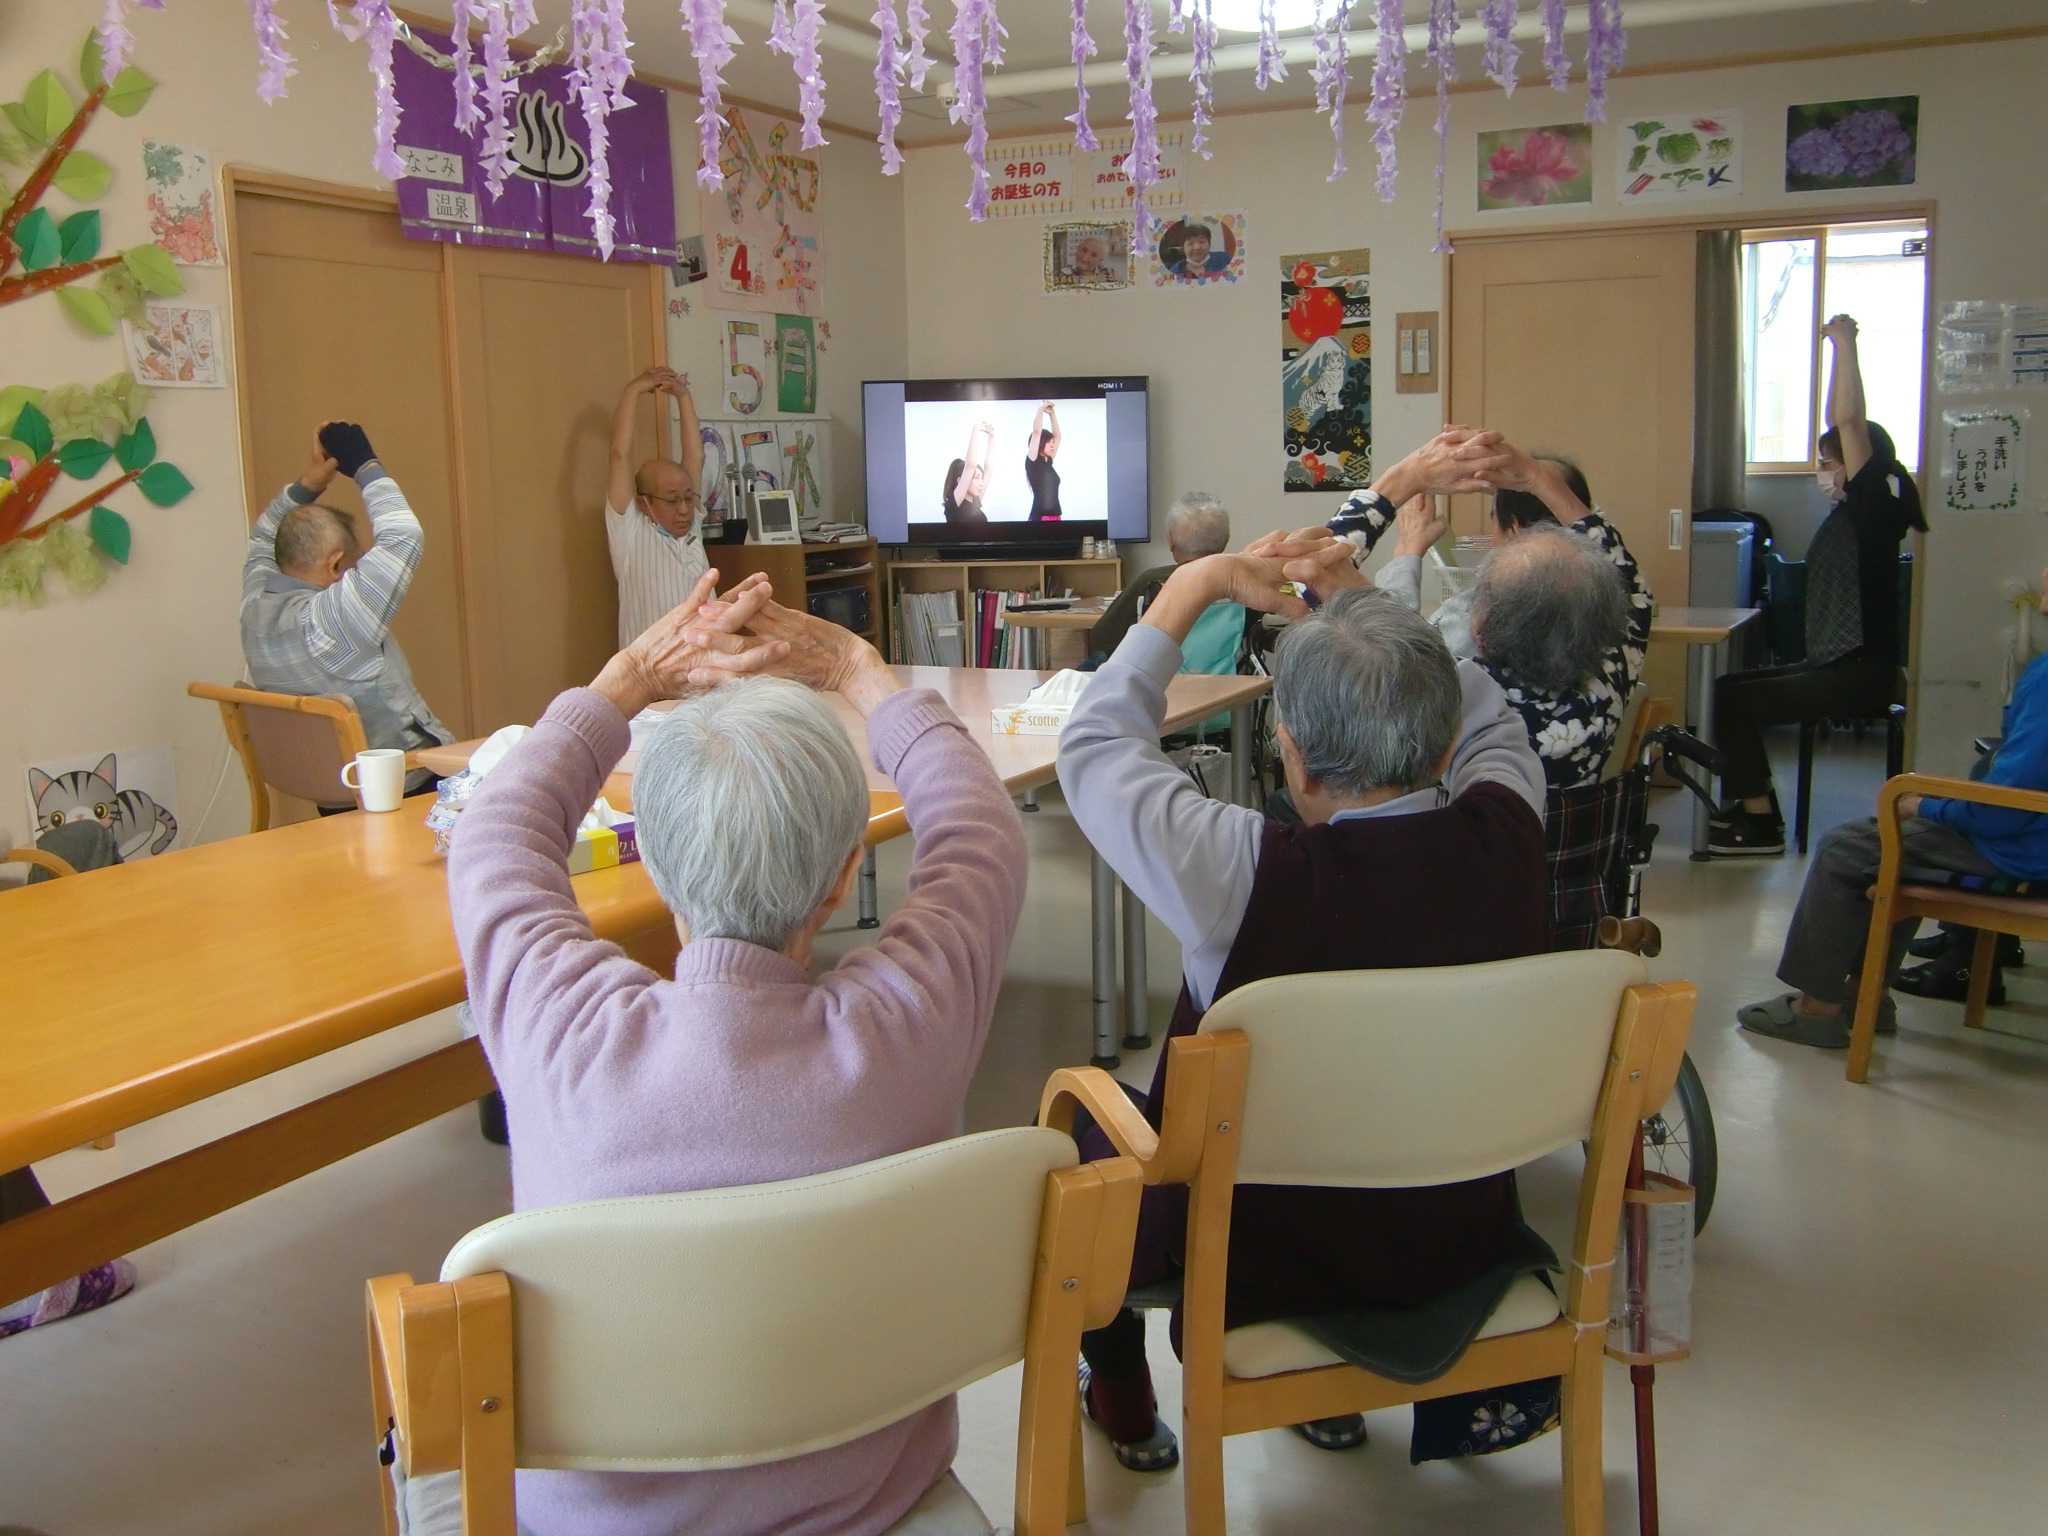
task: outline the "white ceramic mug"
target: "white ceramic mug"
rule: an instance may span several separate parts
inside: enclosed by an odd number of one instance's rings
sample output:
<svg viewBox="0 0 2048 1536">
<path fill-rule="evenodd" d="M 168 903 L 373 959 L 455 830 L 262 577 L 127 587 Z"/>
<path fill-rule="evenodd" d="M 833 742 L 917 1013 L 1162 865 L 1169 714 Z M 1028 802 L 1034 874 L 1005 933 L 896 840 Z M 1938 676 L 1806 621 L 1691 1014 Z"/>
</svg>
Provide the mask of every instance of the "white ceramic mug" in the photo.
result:
<svg viewBox="0 0 2048 1536">
<path fill-rule="evenodd" d="M 353 761 L 343 767 L 339 776 L 344 785 L 359 793 L 363 810 L 373 812 L 398 811 L 403 796 L 406 776 L 405 753 L 397 749 L 369 749 L 357 753 Z M 357 775 L 350 778 L 351 769 Z"/>
</svg>

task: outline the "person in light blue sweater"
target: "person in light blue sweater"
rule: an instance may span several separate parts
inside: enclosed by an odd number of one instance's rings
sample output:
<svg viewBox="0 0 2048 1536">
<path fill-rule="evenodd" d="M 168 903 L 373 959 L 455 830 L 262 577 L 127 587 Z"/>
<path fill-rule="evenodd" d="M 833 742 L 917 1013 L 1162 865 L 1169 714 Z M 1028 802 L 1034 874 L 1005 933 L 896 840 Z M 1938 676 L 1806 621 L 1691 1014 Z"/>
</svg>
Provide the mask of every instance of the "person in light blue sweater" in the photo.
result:
<svg viewBox="0 0 2048 1536">
<path fill-rule="evenodd" d="M 1844 1048 L 1870 921 L 1868 890 L 1877 870 L 1881 845 L 1875 818 L 1837 826 L 1820 842 L 1794 914 L 1777 975 L 1796 991 L 1738 1010 L 1738 1022 L 1753 1033 L 1821 1048 Z M 1945 798 L 1906 796 L 1899 801 L 1905 863 L 1934 877 L 1960 875 L 1992 882 L 2048 881 L 2048 815 Z M 1989 784 L 2048 791 L 2048 655 L 2036 658 L 2021 675 L 2004 715 L 2004 741 L 1984 778 Z M 1897 924 L 1886 975 L 1894 978 L 1918 920 Z M 1881 1034 L 1896 1029 L 1895 1004 L 1886 996 L 1877 1025 Z M 2048 613 L 2048 573 L 2043 573 L 2043 611 Z"/>
</svg>

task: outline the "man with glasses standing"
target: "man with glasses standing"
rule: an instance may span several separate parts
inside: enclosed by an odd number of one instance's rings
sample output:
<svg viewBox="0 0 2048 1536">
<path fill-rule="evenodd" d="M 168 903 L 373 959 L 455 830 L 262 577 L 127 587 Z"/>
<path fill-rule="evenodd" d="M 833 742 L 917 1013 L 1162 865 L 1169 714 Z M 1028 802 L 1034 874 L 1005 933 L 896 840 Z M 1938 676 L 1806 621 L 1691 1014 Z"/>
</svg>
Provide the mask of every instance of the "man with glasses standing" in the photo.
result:
<svg viewBox="0 0 2048 1536">
<path fill-rule="evenodd" d="M 697 525 L 702 509 L 701 481 L 704 456 L 699 419 L 685 377 L 658 365 L 634 377 L 625 388 L 612 417 L 605 522 L 619 597 L 618 645 L 628 647 L 642 632 L 688 597 L 708 564 Z M 657 444 L 668 426 L 662 396 L 671 396 L 680 403 L 682 434 L 681 462 L 658 456 L 634 467 L 631 458 L 638 400 L 651 395 L 658 406 Z"/>
</svg>

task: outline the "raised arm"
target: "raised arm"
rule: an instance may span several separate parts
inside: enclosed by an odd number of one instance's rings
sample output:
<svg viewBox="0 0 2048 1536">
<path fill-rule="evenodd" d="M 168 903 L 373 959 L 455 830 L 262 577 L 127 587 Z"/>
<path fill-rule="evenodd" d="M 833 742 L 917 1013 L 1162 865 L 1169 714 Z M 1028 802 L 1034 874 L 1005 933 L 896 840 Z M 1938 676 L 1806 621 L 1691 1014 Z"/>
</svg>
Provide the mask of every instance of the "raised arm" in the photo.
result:
<svg viewBox="0 0 2048 1536">
<path fill-rule="evenodd" d="M 1848 314 L 1837 314 L 1823 327 L 1822 334 L 1833 344 L 1827 405 L 1827 422 L 1839 435 L 1846 481 L 1855 477 L 1873 456 L 1860 369 L 1856 321 Z"/>
<path fill-rule="evenodd" d="M 1350 497 L 1327 525 L 1331 532 L 1352 542 L 1361 562 L 1397 517 L 1397 509 L 1423 493 L 1442 495 L 1490 491 L 1493 487 L 1488 477 L 1505 458 L 1499 433 L 1452 425 L 1396 463 L 1367 489 Z"/>
<path fill-rule="evenodd" d="M 310 652 L 339 677 L 354 681 L 368 680 L 378 668 L 382 646 L 423 555 L 423 529 L 398 486 L 378 460 L 360 427 L 336 422 L 324 430 L 342 433 L 328 444 L 335 448 L 340 469 L 357 480 L 371 519 L 373 544 L 338 580 L 316 593 L 305 608 L 304 636 Z"/>
<path fill-rule="evenodd" d="M 276 535 L 283 518 L 295 507 L 312 503 L 324 494 L 338 471 L 337 461 L 326 453 L 316 434 L 309 468 L 297 481 L 287 484 L 265 509 L 253 525 L 245 557 L 243 584 L 244 603 L 261 592 L 271 577 L 280 571 L 275 558 Z"/>
<path fill-rule="evenodd" d="M 666 392 L 677 400 L 680 414 L 681 445 L 679 462 L 688 477 L 692 487 L 702 490 L 705 454 L 701 423 L 687 377 L 678 373 L 666 387 Z"/>
<path fill-rule="evenodd" d="M 973 425 L 966 450 L 961 480 L 963 486 L 973 477 L 977 469 L 985 467 L 991 454 L 995 428 L 990 422 L 980 421 Z"/>
<path fill-rule="evenodd" d="M 1043 406 L 1052 435 L 1050 441 L 1045 445 L 1043 456 L 1050 460 L 1056 455 L 1063 440 L 1063 435 L 1054 402 L 1049 401 Z"/>
<path fill-rule="evenodd" d="M 630 512 L 636 492 L 635 479 L 634 442 L 637 408 L 640 399 L 667 386 L 678 377 L 668 368 L 651 367 L 629 381 L 622 392 L 612 416 L 609 445 L 607 480 L 607 503 L 614 512 Z M 686 429 L 695 411 L 685 390 L 683 407 Z M 700 442 L 697 447 L 697 469 L 701 474 L 702 450 Z M 684 452 L 688 455 L 691 446 L 686 442 Z"/>
</svg>

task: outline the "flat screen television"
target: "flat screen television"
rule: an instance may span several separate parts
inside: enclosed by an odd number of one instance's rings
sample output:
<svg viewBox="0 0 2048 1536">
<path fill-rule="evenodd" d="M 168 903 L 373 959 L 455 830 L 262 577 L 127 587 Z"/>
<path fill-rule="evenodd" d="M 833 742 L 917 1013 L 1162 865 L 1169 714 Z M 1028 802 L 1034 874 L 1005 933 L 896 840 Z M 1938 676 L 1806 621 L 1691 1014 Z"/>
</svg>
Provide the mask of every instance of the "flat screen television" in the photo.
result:
<svg viewBox="0 0 2048 1536">
<path fill-rule="evenodd" d="M 1072 550 L 1084 535 L 1144 543 L 1149 537 L 1147 378 L 1143 376 L 867 381 L 863 390 L 868 528 L 877 542 L 989 551 Z"/>
</svg>

